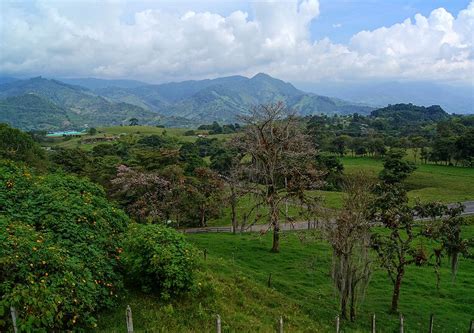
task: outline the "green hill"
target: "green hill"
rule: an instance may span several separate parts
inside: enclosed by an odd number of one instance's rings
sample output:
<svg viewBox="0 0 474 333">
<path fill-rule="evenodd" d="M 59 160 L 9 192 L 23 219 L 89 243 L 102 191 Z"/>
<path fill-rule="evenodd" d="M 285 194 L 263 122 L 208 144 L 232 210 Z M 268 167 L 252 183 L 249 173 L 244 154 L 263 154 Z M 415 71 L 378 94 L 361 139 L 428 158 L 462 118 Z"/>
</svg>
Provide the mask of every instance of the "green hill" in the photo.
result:
<svg viewBox="0 0 474 333">
<path fill-rule="evenodd" d="M 414 105 L 410 103 L 408 104 L 397 104 L 378 109 L 371 112 L 371 116 L 377 118 L 383 118 L 388 119 L 390 123 L 399 125 L 408 124 L 412 125 L 429 122 L 434 122 L 450 118 L 449 114 L 444 111 L 440 106 L 434 105 L 427 107 Z"/>
<path fill-rule="evenodd" d="M 10 97 L 0 100 L 0 120 L 9 124 L 14 127 L 21 128 L 27 130 L 37 129 L 38 130 L 54 130 L 71 126 L 71 120 L 65 109 L 59 107 L 48 100 L 32 93 Z M 33 118 L 35 122 L 31 122 Z"/>
<path fill-rule="evenodd" d="M 37 108 L 41 108 L 43 117 L 52 117 L 52 122 L 55 126 L 63 128 L 69 126 L 82 127 L 86 125 L 93 126 L 126 124 L 132 118 L 138 118 L 141 124 L 156 124 L 163 120 L 159 114 L 136 105 L 123 102 L 112 102 L 83 87 L 70 85 L 56 80 L 50 80 L 38 77 L 27 80 L 20 80 L 0 85 L 0 100 L 4 101 L 9 98 L 8 102 L 2 102 L 8 104 L 8 109 L 3 110 L 0 121 L 7 121 L 13 124 L 17 123 L 24 129 L 41 128 L 37 123 Z M 28 94 L 33 94 L 44 100 L 39 107 L 34 105 L 31 100 L 26 101 L 29 105 L 25 106 L 20 96 L 24 96 Z M 64 116 L 69 121 L 65 123 L 55 119 L 57 109 L 64 109 Z M 21 121 L 17 118 L 18 112 L 7 112 L 14 109 L 23 109 Z M 53 104 L 55 108 L 45 107 L 44 103 Z"/>
</svg>

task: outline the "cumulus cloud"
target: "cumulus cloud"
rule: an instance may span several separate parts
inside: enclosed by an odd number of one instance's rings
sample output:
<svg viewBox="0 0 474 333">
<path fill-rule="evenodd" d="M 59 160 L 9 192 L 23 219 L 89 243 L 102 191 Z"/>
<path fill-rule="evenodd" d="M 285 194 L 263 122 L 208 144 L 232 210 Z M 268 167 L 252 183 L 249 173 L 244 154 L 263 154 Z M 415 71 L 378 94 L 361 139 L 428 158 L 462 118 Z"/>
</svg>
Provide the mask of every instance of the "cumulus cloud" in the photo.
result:
<svg viewBox="0 0 474 333">
<path fill-rule="evenodd" d="M 474 29 L 474 2 L 455 16 L 442 8 L 436 9 L 427 17 L 420 14 L 395 25 L 355 34 L 347 45 L 334 43 L 328 39 L 311 41 L 310 23 L 319 16 L 319 2 L 315 0 L 258 2 L 252 5 L 253 13 L 235 11 L 226 16 L 210 12 L 192 11 L 180 13 L 154 9 L 137 11 L 130 20 L 123 20 L 125 4 L 117 1 L 97 2 L 53 2 L 41 1 L 21 7 L 17 2 L 3 3 L 0 18 L 0 72 L 13 75 L 90 76 L 113 78 L 132 78 L 158 82 L 236 74 L 252 75 L 258 72 L 264 72 L 287 80 L 308 81 L 383 78 L 427 79 L 472 82 L 474 67 L 473 37 Z"/>
</svg>

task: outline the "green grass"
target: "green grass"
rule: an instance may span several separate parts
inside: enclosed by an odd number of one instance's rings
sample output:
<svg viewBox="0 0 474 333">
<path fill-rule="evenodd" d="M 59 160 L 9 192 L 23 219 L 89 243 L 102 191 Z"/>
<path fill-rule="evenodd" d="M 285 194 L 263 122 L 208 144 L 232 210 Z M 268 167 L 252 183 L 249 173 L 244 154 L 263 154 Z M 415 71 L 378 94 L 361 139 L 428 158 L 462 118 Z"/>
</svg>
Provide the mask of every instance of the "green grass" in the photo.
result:
<svg viewBox="0 0 474 333">
<path fill-rule="evenodd" d="M 406 181 L 409 191 L 408 196 L 413 203 L 416 198 L 422 201 L 438 201 L 448 203 L 463 201 L 474 200 L 474 168 L 470 168 L 428 164 L 417 164 L 417 168 L 410 177 Z M 343 161 L 346 173 L 349 174 L 358 170 L 365 170 L 375 177 L 383 169 L 383 162 L 377 159 L 358 157 L 343 157 Z"/>
<path fill-rule="evenodd" d="M 207 261 L 202 261 L 202 269 L 199 275 L 200 291 L 190 296 L 168 302 L 160 301 L 149 295 L 129 294 L 117 310 L 101 315 L 99 328 L 108 331 L 124 331 L 124 307 L 129 302 L 134 310 L 135 328 L 139 331 L 150 330 L 176 332 L 200 332 L 213 330 L 214 314 L 219 313 L 223 320 L 223 332 L 274 332 L 277 318 L 283 314 L 287 332 L 334 332 L 334 319 L 337 314 L 337 301 L 330 277 L 331 255 L 328 244 L 316 238 L 310 232 L 284 234 L 281 245 L 281 254 L 270 253 L 271 235 L 261 236 L 254 234 L 237 235 L 225 234 L 200 234 L 187 236 L 199 249 L 208 251 Z M 430 313 L 435 314 L 435 332 L 467 332 L 470 320 L 474 318 L 474 288 L 474 260 L 461 258 L 457 279 L 453 285 L 446 263 L 441 272 L 442 276 L 440 291 L 436 291 L 434 271 L 431 267 L 409 267 L 402 285 L 400 309 L 405 318 L 405 331 L 410 332 L 427 331 Z M 398 332 L 398 316 L 389 313 L 392 286 L 385 272 L 379 269 L 374 273 L 359 311 L 356 323 L 342 322 L 343 332 L 367 332 L 370 328 L 370 316 L 376 312 L 378 332 Z M 474 226 L 464 228 L 465 236 L 474 236 Z M 270 272 L 272 276 L 272 287 L 268 288 L 267 283 Z"/>
<path fill-rule="evenodd" d="M 97 137 L 112 136 L 135 135 L 139 136 L 156 135 L 162 135 L 165 131 L 168 136 L 177 138 L 183 142 L 193 142 L 197 140 L 197 135 L 189 136 L 183 134 L 190 129 L 178 128 L 163 128 L 148 126 L 117 126 L 111 127 L 97 128 L 97 134 L 92 136 L 86 135 L 77 138 L 75 137 L 65 141 L 62 137 L 56 138 L 50 145 L 65 148 L 76 148 L 78 147 L 85 150 L 90 150 L 99 143 L 86 144 L 80 143 L 81 139 L 88 139 Z M 233 136 L 231 134 L 217 134 L 213 135 L 208 135 L 207 138 L 216 138 L 219 140 L 226 140 Z M 204 134 L 208 131 L 195 130 L 196 134 Z"/>
<path fill-rule="evenodd" d="M 437 201 L 445 203 L 453 203 L 474 200 L 474 168 L 469 168 L 439 165 L 429 164 L 417 164 L 417 168 L 411 176 L 407 179 L 406 183 L 409 190 L 408 195 L 412 204 L 418 199 L 424 202 L 429 201 Z M 361 170 L 365 170 L 369 176 L 376 179 L 383 166 L 383 161 L 365 157 L 344 157 L 342 160 L 347 175 Z M 342 207 L 343 193 L 334 191 L 315 191 L 315 194 L 319 195 L 321 199 L 321 203 L 327 208 L 337 209 Z M 219 218 L 209 221 L 210 226 L 230 225 L 231 216 L 229 207 L 224 207 Z M 243 216 L 242 212 L 247 211 L 253 206 L 253 199 L 249 196 L 241 198 L 238 207 L 238 218 L 240 222 Z M 290 206 L 289 211 L 290 215 L 296 215 L 297 208 Z M 262 219 L 258 223 L 265 223 L 266 221 Z"/>
</svg>

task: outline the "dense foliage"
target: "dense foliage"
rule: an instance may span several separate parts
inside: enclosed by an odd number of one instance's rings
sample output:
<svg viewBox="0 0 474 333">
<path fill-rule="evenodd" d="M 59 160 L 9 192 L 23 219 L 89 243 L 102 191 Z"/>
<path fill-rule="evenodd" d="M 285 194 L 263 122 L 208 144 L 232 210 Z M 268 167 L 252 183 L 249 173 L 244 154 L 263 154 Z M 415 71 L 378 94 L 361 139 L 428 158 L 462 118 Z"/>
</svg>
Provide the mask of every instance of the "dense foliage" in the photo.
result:
<svg viewBox="0 0 474 333">
<path fill-rule="evenodd" d="M 48 329 L 71 329 L 75 327 L 92 327 L 95 322 L 94 311 L 114 304 L 117 292 L 122 288 L 122 279 L 118 270 L 120 249 L 118 236 L 125 231 L 128 219 L 122 211 L 113 207 L 106 199 L 104 191 L 98 186 L 76 177 L 57 174 L 37 176 L 28 168 L 5 162 L 0 165 L 0 222 L 2 231 L 0 245 L 0 310 L 3 326 L 7 320 L 10 306 L 15 306 L 18 312 L 20 327 L 25 330 Z"/>
<path fill-rule="evenodd" d="M 315 145 L 322 151 L 337 154 L 342 156 L 349 153 L 355 156 L 365 156 L 380 157 L 384 156 L 389 148 L 412 149 L 415 162 L 421 161 L 469 166 L 473 166 L 474 156 L 473 116 L 461 116 L 449 115 L 438 106 L 422 107 L 409 104 L 395 104 L 373 111 L 370 116 L 364 116 L 357 114 L 342 116 L 315 115 L 307 118 L 307 131 L 312 137 Z"/>
<path fill-rule="evenodd" d="M 22 161 L 36 167 L 45 167 L 45 153 L 37 143 L 27 134 L 17 129 L 8 126 L 8 125 L 0 123 L 0 159 L 7 159 L 15 161 Z"/>
<path fill-rule="evenodd" d="M 132 283 L 142 288 L 143 291 L 148 292 L 153 291 L 161 294 L 162 297 L 166 298 L 191 289 L 193 285 L 194 271 L 196 267 L 196 250 L 185 240 L 184 236 L 173 229 L 160 225 L 155 225 L 131 224 L 125 237 L 124 244 L 123 262 L 127 273 L 127 279 Z"/>
</svg>

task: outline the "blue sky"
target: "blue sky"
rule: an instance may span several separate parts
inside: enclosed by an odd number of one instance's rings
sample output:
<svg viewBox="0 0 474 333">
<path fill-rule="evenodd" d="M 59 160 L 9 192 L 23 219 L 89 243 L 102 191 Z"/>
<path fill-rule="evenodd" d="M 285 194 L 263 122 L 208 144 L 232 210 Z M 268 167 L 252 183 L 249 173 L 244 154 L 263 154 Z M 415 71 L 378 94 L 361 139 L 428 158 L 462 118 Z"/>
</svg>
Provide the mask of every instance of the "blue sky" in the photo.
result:
<svg viewBox="0 0 474 333">
<path fill-rule="evenodd" d="M 354 34 L 363 30 L 372 30 L 384 26 L 390 26 L 396 23 L 401 22 L 407 18 L 413 18 L 418 13 L 427 16 L 435 9 L 441 7 L 454 14 L 467 7 L 470 1 L 462 0 L 413 0 L 409 1 L 403 0 L 320 0 L 320 16 L 312 21 L 311 28 L 312 38 L 315 40 L 327 37 L 335 42 L 342 43 L 347 43 Z"/>
<path fill-rule="evenodd" d="M 0 74 L 24 77 L 38 75 L 68 77 L 128 78 L 156 82 L 209 78 L 236 74 L 251 76 L 261 71 L 285 80 L 303 82 L 388 80 L 407 81 L 427 80 L 474 85 L 474 0 L 300 0 L 251 2 L 218 0 L 200 1 L 177 0 L 173 1 L 81 0 L 0 0 Z"/>
</svg>

